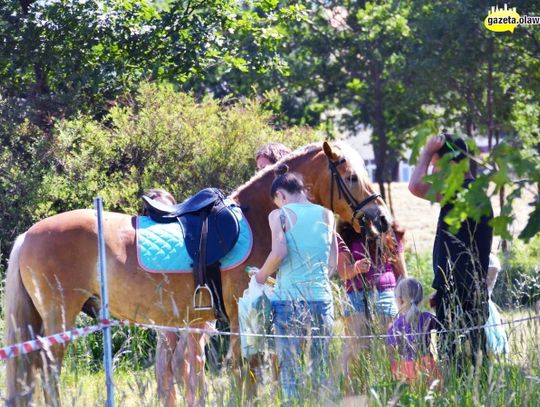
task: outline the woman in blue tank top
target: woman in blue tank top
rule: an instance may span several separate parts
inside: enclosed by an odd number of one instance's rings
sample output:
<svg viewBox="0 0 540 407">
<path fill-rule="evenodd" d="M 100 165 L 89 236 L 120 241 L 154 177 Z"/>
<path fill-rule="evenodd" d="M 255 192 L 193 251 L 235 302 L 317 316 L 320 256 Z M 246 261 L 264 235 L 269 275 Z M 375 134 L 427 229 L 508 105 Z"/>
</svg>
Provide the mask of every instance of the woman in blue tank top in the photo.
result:
<svg viewBox="0 0 540 407">
<path fill-rule="evenodd" d="M 329 210 L 309 202 L 304 184 L 299 175 L 288 172 L 287 165 L 281 165 L 276 172 L 276 177 L 271 188 L 271 196 L 278 208 L 270 213 L 269 220 L 272 236 L 272 249 L 261 270 L 257 273 L 256 278 L 259 283 L 264 283 L 269 276 L 277 271 L 277 279 L 272 305 L 276 335 L 291 335 L 287 338 L 276 338 L 276 347 L 279 363 L 281 391 L 284 401 L 297 401 L 302 404 L 301 398 L 306 392 L 299 393 L 298 389 L 311 385 L 316 392 L 325 387 L 330 388 L 328 371 L 329 367 L 328 347 L 334 319 L 329 275 L 334 272 L 337 266 L 337 243 L 334 230 L 334 216 Z M 311 340 L 309 363 L 303 367 L 302 349 L 303 341 L 296 336 L 327 336 Z M 309 373 L 310 384 L 308 381 L 305 372 Z"/>
</svg>

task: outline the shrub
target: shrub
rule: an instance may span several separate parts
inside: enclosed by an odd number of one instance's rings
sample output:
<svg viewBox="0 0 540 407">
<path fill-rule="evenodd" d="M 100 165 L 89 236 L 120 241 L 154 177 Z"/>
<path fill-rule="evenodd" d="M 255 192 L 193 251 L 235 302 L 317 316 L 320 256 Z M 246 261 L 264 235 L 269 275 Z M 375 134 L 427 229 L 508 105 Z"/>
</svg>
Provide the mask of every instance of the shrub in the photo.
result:
<svg viewBox="0 0 540 407">
<path fill-rule="evenodd" d="M 258 103 L 250 100 L 225 107 L 218 101 L 208 98 L 198 103 L 191 95 L 175 91 L 172 86 L 144 83 L 133 98 L 112 108 L 109 113 L 100 123 L 86 116 L 60 122 L 54 132 L 55 157 L 56 167 L 46 175 L 40 187 L 40 201 L 34 216 L 39 218 L 70 209 L 90 206 L 93 196 L 102 195 L 106 209 L 136 214 L 140 206 L 140 197 L 145 189 L 156 187 L 165 188 L 180 200 L 205 187 L 214 186 L 229 192 L 247 180 L 255 172 L 254 153 L 266 141 L 280 141 L 294 148 L 317 138 L 313 132 L 301 129 L 277 131 L 270 126 L 271 117 L 263 111 Z"/>
<path fill-rule="evenodd" d="M 498 280 L 493 293 L 493 298 L 496 303 L 502 306 L 508 307 L 513 306 L 530 306 L 540 299 L 540 235 L 537 235 L 526 244 L 521 241 L 517 240 L 513 243 L 511 248 L 507 255 L 502 259 L 502 269 L 499 275 Z"/>
</svg>

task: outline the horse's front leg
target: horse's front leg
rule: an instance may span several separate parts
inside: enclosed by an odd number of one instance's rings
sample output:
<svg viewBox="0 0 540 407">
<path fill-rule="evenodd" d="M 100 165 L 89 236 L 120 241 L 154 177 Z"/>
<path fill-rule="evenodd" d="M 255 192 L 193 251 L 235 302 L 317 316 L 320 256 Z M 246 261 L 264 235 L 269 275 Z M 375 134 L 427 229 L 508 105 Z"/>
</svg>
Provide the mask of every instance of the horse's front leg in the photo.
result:
<svg viewBox="0 0 540 407">
<path fill-rule="evenodd" d="M 188 333 L 186 336 L 186 342 L 184 347 L 182 347 L 182 351 L 185 352 L 182 376 L 186 393 L 186 404 L 190 406 L 200 406 L 205 405 L 207 393 L 207 389 L 205 373 L 205 346 L 208 338 L 207 334 Z M 205 323 L 200 325 L 193 325 L 194 328 L 205 329 L 208 327 Z"/>
<path fill-rule="evenodd" d="M 175 376 L 175 366 L 179 365 L 183 365 L 183 360 L 175 360 L 174 356 L 177 349 L 184 349 L 184 347 L 180 342 L 176 333 L 172 332 L 158 332 L 158 339 L 156 349 L 156 354 L 155 371 L 157 383 L 157 390 L 158 396 L 164 406 L 173 407 L 177 405 L 176 399 Z"/>
</svg>

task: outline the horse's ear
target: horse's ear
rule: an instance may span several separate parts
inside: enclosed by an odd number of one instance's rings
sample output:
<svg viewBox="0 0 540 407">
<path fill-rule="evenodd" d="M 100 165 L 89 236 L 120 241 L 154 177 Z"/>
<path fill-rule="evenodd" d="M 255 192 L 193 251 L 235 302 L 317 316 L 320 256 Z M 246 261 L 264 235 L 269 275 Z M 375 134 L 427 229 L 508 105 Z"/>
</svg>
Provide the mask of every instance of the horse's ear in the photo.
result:
<svg viewBox="0 0 540 407">
<path fill-rule="evenodd" d="M 329 143 L 325 141 L 323 144 L 323 149 L 326 155 L 329 159 L 334 161 L 338 159 L 338 156 L 333 152 L 331 147 Z"/>
</svg>

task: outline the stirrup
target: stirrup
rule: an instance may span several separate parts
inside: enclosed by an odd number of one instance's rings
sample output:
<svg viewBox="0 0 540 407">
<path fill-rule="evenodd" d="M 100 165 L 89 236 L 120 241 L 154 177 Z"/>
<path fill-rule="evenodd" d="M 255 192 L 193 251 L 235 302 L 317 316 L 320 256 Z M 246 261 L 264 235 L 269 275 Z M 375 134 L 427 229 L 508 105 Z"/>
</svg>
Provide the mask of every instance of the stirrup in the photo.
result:
<svg viewBox="0 0 540 407">
<path fill-rule="evenodd" d="M 212 293 L 210 289 L 207 284 L 203 284 L 205 285 L 199 285 L 195 288 L 193 296 L 193 308 L 195 311 L 199 311 L 214 310 L 214 302 Z M 196 302 L 197 297 L 198 293 L 200 299 L 202 294 L 201 290 L 206 290 L 208 293 L 210 297 L 210 306 L 204 306 L 200 305 L 198 306 Z"/>
</svg>

